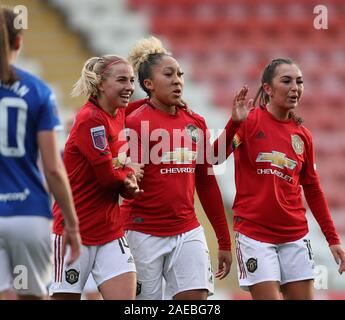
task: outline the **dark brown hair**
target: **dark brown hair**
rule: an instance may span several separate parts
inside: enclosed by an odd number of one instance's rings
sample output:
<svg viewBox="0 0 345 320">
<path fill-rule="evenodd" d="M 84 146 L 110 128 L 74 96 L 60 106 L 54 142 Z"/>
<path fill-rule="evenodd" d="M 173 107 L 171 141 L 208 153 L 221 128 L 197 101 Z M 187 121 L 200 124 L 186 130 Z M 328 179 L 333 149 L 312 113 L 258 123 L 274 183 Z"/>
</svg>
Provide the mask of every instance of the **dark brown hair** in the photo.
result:
<svg viewBox="0 0 345 320">
<path fill-rule="evenodd" d="M 21 29 L 16 29 L 14 26 L 14 21 L 17 15 L 13 11 L 10 7 L 4 6 L 0 4 L 0 80 L 7 84 L 11 84 L 15 82 L 17 78 L 9 62 L 9 54 L 11 50 L 16 50 L 15 46 L 17 37 L 22 31 Z"/>
<path fill-rule="evenodd" d="M 296 65 L 296 63 L 292 60 L 288 58 L 276 58 L 278 59 L 273 59 L 264 69 L 261 79 L 261 84 L 258 90 L 254 99 L 254 106 L 258 100 L 259 107 L 264 108 L 265 108 L 267 104 L 269 101 L 269 95 L 264 91 L 263 86 L 266 83 L 270 85 L 272 85 L 272 81 L 275 75 L 276 69 L 278 66 L 283 64 Z M 303 123 L 303 119 L 295 114 L 293 111 L 289 111 L 289 118 L 294 120 L 297 125 L 299 125 Z"/>
<path fill-rule="evenodd" d="M 18 36 L 22 34 L 23 30 L 20 28 L 16 28 L 14 22 L 16 18 L 19 15 L 14 12 L 13 8 L 4 5 L 3 8 L 4 16 L 8 34 L 8 41 L 10 50 L 16 50 L 16 40 Z"/>
</svg>

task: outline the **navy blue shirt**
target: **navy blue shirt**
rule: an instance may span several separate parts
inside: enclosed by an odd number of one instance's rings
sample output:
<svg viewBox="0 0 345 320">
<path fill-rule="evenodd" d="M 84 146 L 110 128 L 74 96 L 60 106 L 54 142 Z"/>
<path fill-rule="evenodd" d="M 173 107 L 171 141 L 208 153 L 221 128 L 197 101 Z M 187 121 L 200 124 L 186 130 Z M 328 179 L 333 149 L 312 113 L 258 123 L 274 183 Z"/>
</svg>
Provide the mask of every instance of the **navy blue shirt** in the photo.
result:
<svg viewBox="0 0 345 320">
<path fill-rule="evenodd" d="M 7 85 L 0 82 L 0 216 L 40 216 L 51 217 L 51 206 L 48 195 L 43 185 L 43 178 L 37 165 L 38 151 L 37 135 L 39 131 L 52 131 L 61 125 L 57 112 L 55 98 L 48 86 L 41 80 L 24 70 L 14 67 L 15 72 L 19 80 L 11 85 Z"/>
</svg>

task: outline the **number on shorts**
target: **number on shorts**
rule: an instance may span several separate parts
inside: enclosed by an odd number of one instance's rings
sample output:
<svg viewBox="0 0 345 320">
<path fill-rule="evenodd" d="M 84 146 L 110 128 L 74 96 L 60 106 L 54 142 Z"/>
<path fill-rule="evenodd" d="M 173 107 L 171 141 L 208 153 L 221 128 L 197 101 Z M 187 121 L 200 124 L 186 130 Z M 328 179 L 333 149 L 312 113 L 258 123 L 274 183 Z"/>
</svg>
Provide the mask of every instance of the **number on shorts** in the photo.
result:
<svg viewBox="0 0 345 320">
<path fill-rule="evenodd" d="M 15 97 L 7 97 L 0 100 L 0 154 L 4 156 L 11 157 L 21 157 L 25 155 L 25 140 L 26 128 L 27 112 L 28 106 L 25 100 Z M 9 112 L 10 108 L 17 109 L 16 115 L 16 126 L 15 130 L 16 134 L 16 146 L 9 146 Z"/>
</svg>

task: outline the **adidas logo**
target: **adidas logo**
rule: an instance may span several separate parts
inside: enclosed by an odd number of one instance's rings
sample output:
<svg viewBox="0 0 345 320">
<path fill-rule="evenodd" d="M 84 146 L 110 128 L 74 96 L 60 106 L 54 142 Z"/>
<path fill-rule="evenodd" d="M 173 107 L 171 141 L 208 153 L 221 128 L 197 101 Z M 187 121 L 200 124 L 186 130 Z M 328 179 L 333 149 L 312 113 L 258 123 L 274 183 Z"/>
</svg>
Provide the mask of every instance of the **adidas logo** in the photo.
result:
<svg viewBox="0 0 345 320">
<path fill-rule="evenodd" d="M 134 259 L 132 255 L 128 258 L 127 263 L 134 263 Z"/>
</svg>

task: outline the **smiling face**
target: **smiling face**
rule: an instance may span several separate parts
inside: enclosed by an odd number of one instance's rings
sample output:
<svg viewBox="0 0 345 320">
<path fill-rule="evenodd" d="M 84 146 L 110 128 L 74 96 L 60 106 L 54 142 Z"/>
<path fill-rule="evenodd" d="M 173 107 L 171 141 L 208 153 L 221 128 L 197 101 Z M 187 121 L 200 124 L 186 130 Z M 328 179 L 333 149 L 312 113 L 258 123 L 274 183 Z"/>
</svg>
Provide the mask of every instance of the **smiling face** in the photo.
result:
<svg viewBox="0 0 345 320">
<path fill-rule="evenodd" d="M 145 79 L 144 84 L 147 89 L 150 90 L 152 99 L 157 103 L 168 107 L 175 106 L 181 103 L 182 96 L 184 83 L 183 77 L 183 73 L 178 63 L 175 59 L 168 55 L 164 55 L 156 64 L 152 66 L 151 73 L 152 76 L 151 79 Z"/>
<path fill-rule="evenodd" d="M 118 62 L 113 65 L 107 70 L 101 83 L 99 87 L 100 99 L 104 100 L 111 106 L 116 108 L 121 107 L 125 107 L 128 105 L 130 97 L 131 97 L 134 91 L 134 73 L 132 67 L 128 64 L 124 62 Z"/>
<path fill-rule="evenodd" d="M 299 68 L 294 64 L 281 64 L 276 67 L 271 83 L 271 84 L 266 83 L 262 86 L 269 97 L 269 104 L 274 108 L 279 109 L 284 112 L 287 112 L 297 107 L 300 98 L 303 92 L 303 81 L 302 74 Z"/>
</svg>

